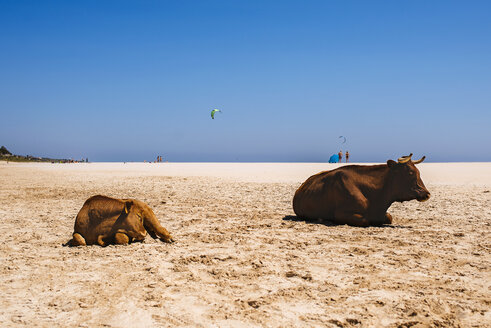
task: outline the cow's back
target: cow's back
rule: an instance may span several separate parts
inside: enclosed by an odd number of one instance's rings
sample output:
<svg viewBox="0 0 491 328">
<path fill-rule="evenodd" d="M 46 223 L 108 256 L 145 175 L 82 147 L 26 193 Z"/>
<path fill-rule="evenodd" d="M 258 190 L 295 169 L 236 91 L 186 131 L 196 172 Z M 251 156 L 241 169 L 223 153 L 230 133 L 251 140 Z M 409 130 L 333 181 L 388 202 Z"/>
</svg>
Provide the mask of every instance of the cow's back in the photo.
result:
<svg viewBox="0 0 491 328">
<path fill-rule="evenodd" d="M 296 215 L 302 218 L 327 218 L 332 217 L 334 209 L 332 205 L 336 197 L 336 185 L 343 172 L 338 170 L 331 170 L 318 173 L 308 178 L 296 191 L 293 200 L 293 209 Z"/>
<path fill-rule="evenodd" d="M 124 210 L 124 201 L 119 199 L 112 198 L 105 196 L 97 195 L 90 198 L 86 201 L 77 215 L 74 227 L 74 232 L 81 234 L 86 240 L 88 245 L 94 243 L 98 234 L 104 234 L 108 232 L 114 223 Z"/>
</svg>

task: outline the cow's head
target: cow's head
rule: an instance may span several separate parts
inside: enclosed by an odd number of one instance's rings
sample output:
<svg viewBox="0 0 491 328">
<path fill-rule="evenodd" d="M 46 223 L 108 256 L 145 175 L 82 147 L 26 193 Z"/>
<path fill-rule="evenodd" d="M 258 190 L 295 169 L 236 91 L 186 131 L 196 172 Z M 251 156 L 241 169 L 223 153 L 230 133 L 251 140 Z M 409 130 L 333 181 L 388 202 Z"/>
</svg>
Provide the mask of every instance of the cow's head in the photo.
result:
<svg viewBox="0 0 491 328">
<path fill-rule="evenodd" d="M 420 172 L 415 165 L 420 163 L 425 160 L 425 155 L 419 160 L 413 162 L 411 159 L 412 154 L 399 158 L 397 162 L 390 160 L 386 161 L 389 169 L 391 196 L 397 201 L 407 201 L 415 199 L 422 202 L 428 200 L 430 197 L 430 193 L 426 188 L 420 176 Z"/>
<path fill-rule="evenodd" d="M 144 223 L 145 209 L 141 207 L 139 203 L 134 200 L 125 200 L 125 205 L 123 213 L 125 219 L 122 223 L 121 228 L 127 231 L 128 236 L 133 238 L 138 241 L 140 241 L 144 239 L 146 235 L 146 230 L 144 227 Z"/>
<path fill-rule="evenodd" d="M 163 241 L 168 242 L 173 242 L 172 238 L 164 228 L 160 224 L 155 214 L 151 208 L 145 203 L 141 201 L 137 200 L 132 200 L 133 204 L 133 208 L 137 209 L 136 214 L 138 216 L 139 220 L 143 226 L 144 231 L 142 236 L 144 237 L 147 231 L 153 239 L 160 237 Z M 139 226 L 140 230 L 141 228 L 140 224 Z"/>
</svg>

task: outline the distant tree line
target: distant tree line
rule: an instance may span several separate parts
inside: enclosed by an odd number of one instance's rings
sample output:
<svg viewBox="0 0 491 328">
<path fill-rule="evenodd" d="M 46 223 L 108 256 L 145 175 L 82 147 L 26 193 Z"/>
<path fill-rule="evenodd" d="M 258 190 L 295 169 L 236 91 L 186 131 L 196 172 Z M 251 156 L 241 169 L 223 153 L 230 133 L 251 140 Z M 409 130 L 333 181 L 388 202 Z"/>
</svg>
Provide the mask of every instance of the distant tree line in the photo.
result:
<svg viewBox="0 0 491 328">
<path fill-rule="evenodd" d="M 0 155 L 12 155 L 12 153 L 10 151 L 9 152 L 5 146 L 2 146 L 0 149 Z"/>
<path fill-rule="evenodd" d="M 0 149 L 0 160 L 6 161 L 17 162 L 41 162 L 62 163 L 66 163 L 75 162 L 74 160 L 64 159 L 56 159 L 44 157 L 36 157 L 28 155 L 25 156 L 21 155 L 15 155 L 10 152 L 5 146 L 1 146 Z"/>
</svg>

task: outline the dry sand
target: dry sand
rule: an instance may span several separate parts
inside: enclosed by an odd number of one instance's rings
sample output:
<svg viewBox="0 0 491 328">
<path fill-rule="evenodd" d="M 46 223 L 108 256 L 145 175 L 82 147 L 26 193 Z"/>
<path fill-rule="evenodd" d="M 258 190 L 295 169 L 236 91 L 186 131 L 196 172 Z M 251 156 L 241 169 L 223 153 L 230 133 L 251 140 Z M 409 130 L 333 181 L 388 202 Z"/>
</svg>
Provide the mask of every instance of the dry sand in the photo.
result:
<svg viewBox="0 0 491 328">
<path fill-rule="evenodd" d="M 389 211 L 396 218 L 393 226 L 362 228 L 297 221 L 290 203 L 296 188 L 310 175 L 339 165 L 319 164 L 215 164 L 211 163 L 111 164 L 8 164 L 0 162 L 0 175 L 0 326 L 67 327 L 255 327 L 491 327 L 491 281 L 491 163 L 420 164 L 422 177 L 433 197 L 426 203 L 410 202 L 393 204 Z M 122 246 L 61 247 L 71 236 L 75 216 L 85 200 L 96 193 L 121 198 L 136 198 L 147 202 L 178 242 L 171 245 L 147 237 L 145 242 Z"/>
</svg>

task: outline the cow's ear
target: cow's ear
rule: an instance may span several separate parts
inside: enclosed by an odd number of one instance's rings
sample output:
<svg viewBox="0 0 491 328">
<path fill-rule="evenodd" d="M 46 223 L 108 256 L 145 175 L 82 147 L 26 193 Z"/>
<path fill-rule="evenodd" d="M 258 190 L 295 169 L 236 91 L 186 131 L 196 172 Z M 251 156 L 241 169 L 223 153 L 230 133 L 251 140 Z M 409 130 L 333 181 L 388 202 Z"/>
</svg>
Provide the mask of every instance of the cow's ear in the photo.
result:
<svg viewBox="0 0 491 328">
<path fill-rule="evenodd" d="M 392 160 L 388 160 L 387 162 L 387 166 L 390 168 L 394 167 L 397 163 L 396 162 Z"/>
<path fill-rule="evenodd" d="M 133 202 L 131 201 L 125 201 L 124 208 L 125 213 L 128 214 L 131 209 L 131 208 L 133 204 Z"/>
</svg>

